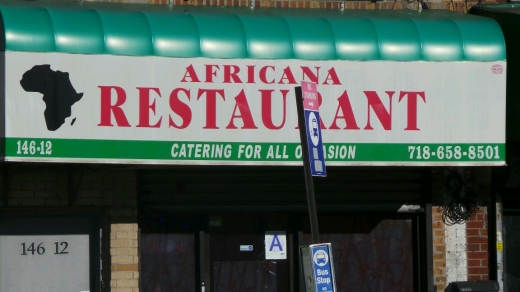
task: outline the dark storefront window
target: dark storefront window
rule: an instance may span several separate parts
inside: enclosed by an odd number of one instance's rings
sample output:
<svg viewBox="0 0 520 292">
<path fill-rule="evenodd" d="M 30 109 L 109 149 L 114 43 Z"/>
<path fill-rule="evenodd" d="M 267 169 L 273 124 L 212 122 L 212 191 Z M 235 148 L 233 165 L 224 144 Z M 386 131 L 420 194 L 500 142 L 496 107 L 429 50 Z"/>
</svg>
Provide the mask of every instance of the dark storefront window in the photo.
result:
<svg viewBox="0 0 520 292">
<path fill-rule="evenodd" d="M 339 230 L 330 230 L 335 233 L 320 233 L 320 242 L 330 242 L 332 246 L 336 283 L 338 291 L 348 292 L 353 291 L 382 292 L 400 292 L 413 291 L 414 284 L 413 267 L 412 224 L 411 220 L 350 220 L 346 218 L 337 222 L 338 229 L 344 229 L 337 233 Z M 310 244 L 312 235 L 305 233 L 301 239 L 302 245 Z M 324 227 L 327 221 L 323 220 Z"/>
<path fill-rule="evenodd" d="M 215 292 L 245 291 L 252 292 L 278 292 L 277 273 L 277 261 L 240 261 L 230 262 L 218 262 L 214 263 L 214 274 Z"/>
<path fill-rule="evenodd" d="M 208 217 L 201 217 L 194 221 L 183 218 L 168 218 L 169 222 L 185 222 L 185 229 L 167 227 L 159 220 L 151 220 L 152 225 L 146 225 L 140 238 L 141 264 L 141 292 L 196 292 L 205 287 L 205 291 L 218 292 L 274 292 L 305 291 L 301 277 L 297 249 L 301 246 L 310 244 L 311 239 L 307 216 L 291 216 L 276 214 L 231 214 L 211 217 L 220 219 L 206 225 L 199 222 L 206 222 Z M 320 242 L 331 242 L 334 262 L 337 291 L 398 292 L 413 291 L 417 275 L 414 274 L 416 248 L 414 244 L 412 232 L 413 219 L 403 216 L 393 217 L 329 215 L 320 217 Z M 265 248 L 266 232 L 277 230 L 287 235 L 287 258 L 275 260 L 266 259 Z M 199 224 L 192 223 L 198 220 Z"/>
<path fill-rule="evenodd" d="M 195 292 L 195 261 L 194 238 L 193 234 L 142 234 L 140 242 L 141 248 L 141 291 L 146 292 Z"/>
</svg>

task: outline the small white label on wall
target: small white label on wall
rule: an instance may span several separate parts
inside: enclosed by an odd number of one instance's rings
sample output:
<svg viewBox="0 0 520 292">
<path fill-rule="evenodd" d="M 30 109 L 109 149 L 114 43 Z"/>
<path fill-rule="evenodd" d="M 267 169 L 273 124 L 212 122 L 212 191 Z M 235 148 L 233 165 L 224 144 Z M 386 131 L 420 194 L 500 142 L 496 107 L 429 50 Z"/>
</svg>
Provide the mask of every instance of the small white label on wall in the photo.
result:
<svg viewBox="0 0 520 292">
<path fill-rule="evenodd" d="M 253 245 L 240 245 L 240 251 L 253 251 Z"/>
</svg>

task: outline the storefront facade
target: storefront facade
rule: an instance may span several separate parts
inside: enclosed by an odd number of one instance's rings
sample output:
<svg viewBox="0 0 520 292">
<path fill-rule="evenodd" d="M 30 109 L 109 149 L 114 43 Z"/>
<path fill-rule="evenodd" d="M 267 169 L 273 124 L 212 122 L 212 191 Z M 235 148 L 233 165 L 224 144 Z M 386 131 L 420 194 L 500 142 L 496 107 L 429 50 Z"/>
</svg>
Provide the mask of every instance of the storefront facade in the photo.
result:
<svg viewBox="0 0 520 292">
<path fill-rule="evenodd" d="M 433 291 L 432 179 L 435 168 L 473 166 L 484 169 L 505 164 L 505 122 L 502 118 L 505 111 L 505 48 L 499 25 L 488 19 L 439 11 L 361 11 L 351 15 L 336 11 L 317 11 L 311 15 L 298 10 L 255 9 L 127 5 L 4 3 L 0 8 L 5 36 L 3 55 L 4 135 L 5 139 L 3 217 L 0 223 L 3 254 L 22 249 L 1 262 L 1 291 L 198 291 L 303 291 L 297 247 L 311 243 L 294 94 L 301 81 L 312 81 L 318 85 L 320 110 L 327 177 L 315 180 L 321 236 L 320 240 L 332 243 L 339 291 Z M 15 275 L 29 278 L 38 272 L 43 278 L 17 282 Z"/>
<path fill-rule="evenodd" d="M 520 86 L 517 81 L 520 71 L 520 60 L 515 52 L 520 48 L 518 40 L 519 33 L 515 29 L 516 25 L 520 23 L 520 6 L 515 4 L 507 5 L 488 5 L 473 8 L 469 13 L 495 19 L 499 24 L 503 32 L 507 48 L 508 69 L 507 84 L 507 116 L 508 168 L 496 173 L 499 178 L 496 183 L 497 205 L 503 212 L 501 220 L 497 226 L 497 233 L 500 238 L 498 253 L 499 257 L 503 259 L 503 282 L 504 291 L 514 291 L 520 289 L 520 267 L 516 260 L 510 260 L 517 258 L 520 251 L 519 234 L 516 227 L 520 219 L 520 203 L 517 195 L 519 191 L 518 168 L 518 158 L 520 138 L 518 127 L 518 117 L 516 113 L 520 106 L 518 97 L 520 92 Z"/>
</svg>

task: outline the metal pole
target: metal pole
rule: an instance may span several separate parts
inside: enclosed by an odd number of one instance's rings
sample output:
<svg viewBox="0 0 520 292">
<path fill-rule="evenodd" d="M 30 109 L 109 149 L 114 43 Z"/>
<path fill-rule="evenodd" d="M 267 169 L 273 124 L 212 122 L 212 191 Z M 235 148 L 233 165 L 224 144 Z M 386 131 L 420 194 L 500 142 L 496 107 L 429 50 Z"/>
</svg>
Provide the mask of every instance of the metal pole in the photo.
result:
<svg viewBox="0 0 520 292">
<path fill-rule="evenodd" d="M 301 144 L 302 156 L 304 168 L 306 186 L 308 207 L 311 231 L 312 241 L 313 245 L 319 243 L 319 229 L 318 224 L 316 204 L 313 181 L 313 178 L 311 174 L 310 157 L 308 149 L 308 145 L 307 136 L 305 129 L 305 120 L 303 106 L 302 88 L 299 86 L 295 87 L 296 103 L 297 107 L 298 121 Z"/>
</svg>

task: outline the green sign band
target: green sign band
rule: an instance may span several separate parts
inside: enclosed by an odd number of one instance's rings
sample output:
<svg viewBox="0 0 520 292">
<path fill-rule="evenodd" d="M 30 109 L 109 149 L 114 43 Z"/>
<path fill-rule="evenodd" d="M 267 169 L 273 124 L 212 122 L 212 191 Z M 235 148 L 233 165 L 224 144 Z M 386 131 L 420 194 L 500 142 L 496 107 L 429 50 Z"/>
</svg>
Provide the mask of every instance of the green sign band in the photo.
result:
<svg viewBox="0 0 520 292">
<path fill-rule="evenodd" d="M 166 162 L 186 161 L 231 162 L 263 163 L 270 162 L 301 162 L 301 149 L 299 143 L 264 143 L 167 141 L 103 140 L 17 138 L 6 138 L 6 159 L 33 161 L 37 161 L 43 158 L 50 158 L 54 160 L 84 159 L 139 160 L 160 160 Z M 378 144 L 362 143 L 325 143 L 324 148 L 326 162 L 370 162 L 393 163 L 462 163 L 505 162 L 505 144 L 496 143 L 458 144 L 382 143 Z"/>
</svg>

